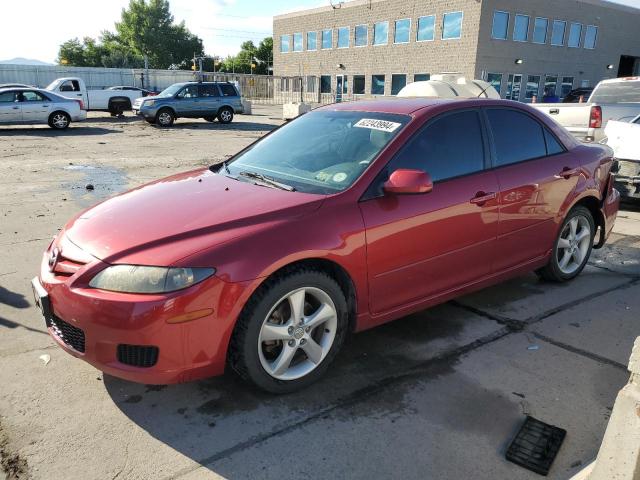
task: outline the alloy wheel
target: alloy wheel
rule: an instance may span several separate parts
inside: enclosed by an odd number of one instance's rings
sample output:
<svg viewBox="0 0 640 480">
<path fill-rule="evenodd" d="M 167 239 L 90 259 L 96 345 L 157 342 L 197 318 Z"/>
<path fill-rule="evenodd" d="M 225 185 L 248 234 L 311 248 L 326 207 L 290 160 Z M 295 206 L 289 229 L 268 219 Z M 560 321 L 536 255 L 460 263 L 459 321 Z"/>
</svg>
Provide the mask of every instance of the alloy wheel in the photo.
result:
<svg viewBox="0 0 640 480">
<path fill-rule="evenodd" d="M 335 339 L 337 327 L 337 310 L 330 296 L 321 289 L 313 287 L 305 287 L 290 292 L 279 300 L 271 310 L 263 322 L 258 339 L 258 352 L 261 365 L 270 376 L 279 380 L 293 380 L 306 376 L 320 365 L 331 349 Z"/>
<path fill-rule="evenodd" d="M 585 259 L 588 254 L 591 240 L 591 228 L 589 220 L 581 215 L 574 217 L 565 225 L 557 243 L 556 252 L 556 257 L 560 271 L 566 275 L 570 275 L 580 268 Z"/>
<path fill-rule="evenodd" d="M 170 124 L 172 120 L 172 117 L 170 113 L 166 112 L 161 112 L 158 117 L 158 121 L 161 125 L 165 126 Z"/>
<path fill-rule="evenodd" d="M 232 119 L 232 113 L 228 110 L 223 110 L 220 115 L 223 122 L 230 122 Z"/>
<path fill-rule="evenodd" d="M 63 114 L 55 114 L 52 119 L 52 123 L 55 127 L 59 129 L 63 129 L 67 127 L 69 123 L 68 118 Z"/>
</svg>

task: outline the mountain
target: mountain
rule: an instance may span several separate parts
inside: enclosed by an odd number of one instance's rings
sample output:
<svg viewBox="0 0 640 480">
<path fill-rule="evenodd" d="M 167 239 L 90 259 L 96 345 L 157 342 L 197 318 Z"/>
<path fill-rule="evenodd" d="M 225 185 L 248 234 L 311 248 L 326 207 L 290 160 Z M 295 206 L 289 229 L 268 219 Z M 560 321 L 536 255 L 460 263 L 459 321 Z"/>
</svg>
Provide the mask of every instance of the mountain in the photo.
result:
<svg viewBox="0 0 640 480">
<path fill-rule="evenodd" d="M 28 65 L 45 66 L 49 66 L 54 64 L 49 63 L 38 60 L 32 59 L 28 59 L 20 57 L 18 57 L 8 60 L 0 60 L 0 64 Z"/>
</svg>

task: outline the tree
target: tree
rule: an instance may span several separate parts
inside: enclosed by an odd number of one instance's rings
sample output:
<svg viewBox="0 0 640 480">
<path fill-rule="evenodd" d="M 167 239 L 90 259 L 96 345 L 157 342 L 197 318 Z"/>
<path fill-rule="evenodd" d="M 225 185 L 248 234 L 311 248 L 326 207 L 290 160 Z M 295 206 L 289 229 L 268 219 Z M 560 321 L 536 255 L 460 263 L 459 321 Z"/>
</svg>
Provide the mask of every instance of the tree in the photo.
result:
<svg viewBox="0 0 640 480">
<path fill-rule="evenodd" d="M 220 72 L 250 73 L 259 74 L 268 74 L 273 60 L 273 40 L 270 36 L 261 41 L 258 47 L 251 41 L 246 41 L 242 43 L 240 52 L 234 56 L 229 56 L 221 63 Z M 252 69 L 252 64 L 255 65 Z"/>
<path fill-rule="evenodd" d="M 204 55 L 204 47 L 201 39 L 189 31 L 183 22 L 175 25 L 174 18 L 170 12 L 168 0 L 130 0 L 129 8 L 122 11 L 122 20 L 115 25 L 119 43 L 128 47 L 135 52 L 148 57 L 151 66 L 155 68 L 167 68 L 172 65 L 190 65 L 190 60 L 194 55 L 199 56 Z"/>
</svg>

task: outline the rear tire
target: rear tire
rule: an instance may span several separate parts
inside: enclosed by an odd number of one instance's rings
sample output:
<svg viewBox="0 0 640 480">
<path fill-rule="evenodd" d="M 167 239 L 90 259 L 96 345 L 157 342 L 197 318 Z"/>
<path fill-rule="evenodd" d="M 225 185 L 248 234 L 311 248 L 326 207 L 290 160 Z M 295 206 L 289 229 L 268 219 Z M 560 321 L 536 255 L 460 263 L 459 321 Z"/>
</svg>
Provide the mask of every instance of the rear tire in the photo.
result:
<svg viewBox="0 0 640 480">
<path fill-rule="evenodd" d="M 592 214 L 588 209 L 582 206 L 576 206 L 569 212 L 560 229 L 552 251 L 551 257 L 547 265 L 535 272 L 543 279 L 552 282 L 565 282 L 571 280 L 580 274 L 588 262 L 593 246 L 596 227 Z"/>
<path fill-rule="evenodd" d="M 234 113 L 232 109 L 228 107 L 223 107 L 218 114 L 217 118 L 221 124 L 228 124 L 232 122 L 234 117 Z"/>
<path fill-rule="evenodd" d="M 124 111 L 131 110 L 132 107 L 130 99 L 126 98 L 112 98 L 109 102 L 108 108 L 109 112 L 112 116 L 116 116 L 120 117 L 124 115 Z"/>
<path fill-rule="evenodd" d="M 64 130 L 68 128 L 71 122 L 71 117 L 65 112 L 61 111 L 57 111 L 52 113 L 49 117 L 48 121 L 48 125 L 52 128 L 58 130 Z"/>
<path fill-rule="evenodd" d="M 348 309 L 345 296 L 337 282 L 325 272 L 304 268 L 300 268 L 269 280 L 256 291 L 246 304 L 237 323 L 230 343 L 228 359 L 229 364 L 243 379 L 268 392 L 278 394 L 288 393 L 304 388 L 322 377 L 336 356 L 344 342 L 348 328 Z"/>
<path fill-rule="evenodd" d="M 173 111 L 169 108 L 162 108 L 157 114 L 155 119 L 155 123 L 161 127 L 171 127 L 175 120 L 175 115 Z"/>
</svg>

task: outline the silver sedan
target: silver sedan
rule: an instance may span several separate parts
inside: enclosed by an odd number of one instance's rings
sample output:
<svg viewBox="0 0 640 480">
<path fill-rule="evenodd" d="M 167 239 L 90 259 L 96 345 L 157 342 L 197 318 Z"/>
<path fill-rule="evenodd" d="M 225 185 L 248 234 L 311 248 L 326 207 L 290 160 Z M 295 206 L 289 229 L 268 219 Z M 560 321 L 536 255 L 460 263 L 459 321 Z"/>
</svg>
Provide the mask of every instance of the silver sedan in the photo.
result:
<svg viewBox="0 0 640 480">
<path fill-rule="evenodd" d="M 48 91 L 35 88 L 1 88 L 0 93 L 0 125 L 9 124 L 33 124 L 46 123 L 52 128 L 62 130 L 66 129 L 72 121 L 81 121 L 86 119 L 87 114 L 82 101 L 63 97 Z"/>
</svg>

